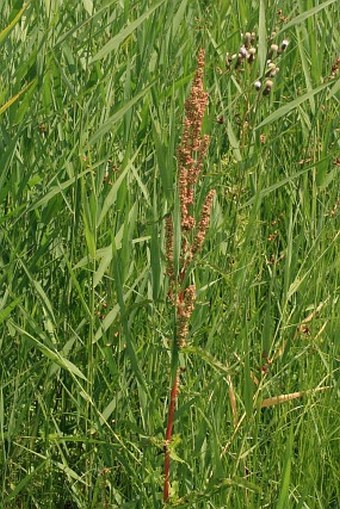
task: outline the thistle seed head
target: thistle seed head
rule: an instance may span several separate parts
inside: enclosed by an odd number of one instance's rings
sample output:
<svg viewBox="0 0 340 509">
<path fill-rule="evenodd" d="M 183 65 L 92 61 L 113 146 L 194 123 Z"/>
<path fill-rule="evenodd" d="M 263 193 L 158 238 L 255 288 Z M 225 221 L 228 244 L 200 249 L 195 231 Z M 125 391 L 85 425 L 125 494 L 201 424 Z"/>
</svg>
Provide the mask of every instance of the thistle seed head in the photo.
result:
<svg viewBox="0 0 340 509">
<path fill-rule="evenodd" d="M 248 52 L 246 48 L 246 47 L 243 46 L 240 48 L 239 55 L 241 58 L 246 58 L 248 56 Z"/>
<path fill-rule="evenodd" d="M 257 91 L 259 91 L 260 90 L 262 85 L 260 80 L 256 80 L 258 81 L 255 81 L 254 86 Z"/>
<path fill-rule="evenodd" d="M 273 85 L 273 81 L 271 80 L 267 80 L 265 83 L 265 87 L 263 93 L 265 95 L 269 95 L 272 89 Z"/>
</svg>

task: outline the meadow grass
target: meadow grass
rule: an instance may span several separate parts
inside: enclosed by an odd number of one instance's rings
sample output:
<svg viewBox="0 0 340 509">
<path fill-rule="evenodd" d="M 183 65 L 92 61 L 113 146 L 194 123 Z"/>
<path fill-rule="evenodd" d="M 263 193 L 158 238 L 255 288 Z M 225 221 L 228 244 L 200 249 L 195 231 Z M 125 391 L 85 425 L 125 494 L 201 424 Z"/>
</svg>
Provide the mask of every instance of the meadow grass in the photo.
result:
<svg viewBox="0 0 340 509">
<path fill-rule="evenodd" d="M 210 225 L 203 248 L 190 271 L 198 293 L 186 344 L 181 351 L 181 381 L 171 443 L 171 491 L 167 506 L 194 508 L 334 509 L 340 507 L 339 400 L 340 265 L 339 86 L 340 9 L 336 1 L 196 0 L 29 0 L 9 0 L 0 4 L 0 241 L 0 366 L 0 457 L 1 509 L 69 509 L 146 508 L 163 506 L 164 439 L 171 383 L 172 345 L 175 340 L 175 310 L 167 295 L 165 218 L 178 207 L 177 150 L 182 131 L 185 101 L 193 78 L 199 49 L 206 49 L 204 80 L 210 99 L 203 126 L 211 142 L 197 190 L 196 217 L 210 188 L 216 190 Z M 254 82 L 265 75 L 271 43 L 280 45 L 285 38 L 290 44 L 276 59 L 279 70 L 269 94 L 254 90 Z M 245 32 L 256 32 L 256 61 L 250 65 L 226 64 L 226 53 L 237 54 Z"/>
</svg>

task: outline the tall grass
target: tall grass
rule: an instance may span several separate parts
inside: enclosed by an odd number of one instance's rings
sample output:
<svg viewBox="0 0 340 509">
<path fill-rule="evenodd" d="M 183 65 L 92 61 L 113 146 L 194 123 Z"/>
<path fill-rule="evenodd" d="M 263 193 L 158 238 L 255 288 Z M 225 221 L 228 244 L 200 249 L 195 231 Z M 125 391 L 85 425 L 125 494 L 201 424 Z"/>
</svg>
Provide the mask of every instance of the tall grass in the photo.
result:
<svg viewBox="0 0 340 509">
<path fill-rule="evenodd" d="M 170 447 L 172 466 L 169 506 L 204 508 L 336 508 L 339 500 L 339 295 L 340 285 L 339 74 L 335 68 L 340 44 L 338 2 L 305 0 L 281 2 L 178 0 L 107 1 L 9 0 L 0 4 L 0 51 L 2 66 L 0 81 L 0 309 L 1 383 L 0 388 L 1 508 L 131 508 L 162 507 L 164 433 L 168 406 L 174 314 L 167 298 L 165 219 L 176 203 L 176 149 L 181 135 L 184 105 L 195 70 L 197 49 L 206 50 L 205 84 L 210 96 L 203 129 L 212 139 L 197 193 L 197 213 L 209 189 L 217 189 L 209 231 L 193 271 L 198 298 L 191 318 L 188 341 L 181 354 L 182 384 Z M 256 91 L 253 83 L 263 76 L 271 43 L 290 42 L 278 60 L 279 71 L 268 96 Z M 225 65 L 226 54 L 238 53 L 244 32 L 257 32 L 256 62 L 240 71 Z"/>
</svg>

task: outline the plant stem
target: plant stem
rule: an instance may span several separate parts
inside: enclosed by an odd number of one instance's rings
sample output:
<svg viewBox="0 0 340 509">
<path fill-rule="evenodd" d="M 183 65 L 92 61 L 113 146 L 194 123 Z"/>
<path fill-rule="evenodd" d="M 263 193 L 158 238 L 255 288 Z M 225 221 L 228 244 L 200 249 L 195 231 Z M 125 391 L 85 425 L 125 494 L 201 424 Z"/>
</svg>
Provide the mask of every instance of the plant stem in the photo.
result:
<svg viewBox="0 0 340 509">
<path fill-rule="evenodd" d="M 167 502 L 169 498 L 170 484 L 170 449 L 169 445 L 171 441 L 173 429 L 175 408 L 178 395 L 179 383 L 179 368 L 177 368 L 171 390 L 170 397 L 170 401 L 167 422 L 164 451 L 165 452 L 164 473 L 165 474 L 163 496 L 164 502 Z"/>
</svg>

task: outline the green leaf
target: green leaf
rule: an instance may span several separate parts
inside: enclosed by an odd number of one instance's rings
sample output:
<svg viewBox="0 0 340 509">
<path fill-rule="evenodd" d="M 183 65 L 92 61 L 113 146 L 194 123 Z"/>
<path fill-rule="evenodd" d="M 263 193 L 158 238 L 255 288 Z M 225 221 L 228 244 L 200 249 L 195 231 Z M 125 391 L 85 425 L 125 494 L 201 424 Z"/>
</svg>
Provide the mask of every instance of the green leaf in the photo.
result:
<svg viewBox="0 0 340 509">
<path fill-rule="evenodd" d="M 32 483 L 32 481 L 37 475 L 40 471 L 44 469 L 47 465 L 48 460 L 45 458 L 40 462 L 37 467 L 30 471 L 30 473 L 23 477 L 22 477 L 21 481 L 17 484 L 7 497 L 7 502 L 8 502 L 15 499 L 19 494 L 27 485 Z"/>
<path fill-rule="evenodd" d="M 109 119 L 104 122 L 94 135 L 90 138 L 89 143 L 92 144 L 102 137 L 109 131 L 111 130 L 112 126 L 120 120 L 142 97 L 144 97 L 151 87 L 153 83 L 151 83 L 139 92 L 137 95 L 127 102 L 122 105 Z"/>
<path fill-rule="evenodd" d="M 86 378 L 76 365 L 63 356 L 57 350 L 53 350 L 49 348 L 36 338 L 26 331 L 14 323 L 12 323 L 15 329 L 20 333 L 25 336 L 34 343 L 43 355 L 44 355 L 53 362 L 54 362 L 67 371 L 71 374 L 84 380 L 88 380 Z"/>
<path fill-rule="evenodd" d="M 188 0 L 182 0 L 182 1 L 176 13 L 173 18 L 172 27 L 173 36 L 175 36 L 185 14 L 185 12 L 188 2 Z"/>
<path fill-rule="evenodd" d="M 91 59 L 90 63 L 93 63 L 103 58 L 108 54 L 113 51 L 117 50 L 122 42 L 140 26 L 153 12 L 165 2 L 165 0 L 161 0 L 161 1 L 147 11 L 143 14 L 136 20 L 128 25 L 116 35 L 107 42 Z"/>
<path fill-rule="evenodd" d="M 77 181 L 77 180 L 91 171 L 91 169 L 87 169 L 76 176 L 71 178 L 65 182 L 57 185 L 52 188 L 48 193 L 31 205 L 28 209 L 29 212 L 36 209 L 47 204 L 52 198 L 60 193 L 69 187 Z"/>
<path fill-rule="evenodd" d="M 3 309 L 0 310 L 0 325 L 9 317 L 11 313 L 15 308 L 20 301 L 21 300 L 20 298 L 16 298 L 16 299 Z"/>
<path fill-rule="evenodd" d="M 132 158 L 128 161 L 126 166 L 117 179 L 105 199 L 103 205 L 99 214 L 98 223 L 99 227 L 106 215 L 110 209 L 114 204 L 116 202 L 118 191 L 134 162 L 141 148 L 140 146 L 134 154 Z"/>
<path fill-rule="evenodd" d="M 274 191 L 285 185 L 289 182 L 293 182 L 297 178 L 310 171 L 318 164 L 313 162 L 312 164 L 300 171 L 295 173 L 292 175 L 281 180 L 262 190 L 242 205 L 241 204 L 240 210 L 254 203 L 258 198 L 262 198 L 269 195 Z M 328 157 L 324 159 L 325 161 Z"/>
<path fill-rule="evenodd" d="M 311 97 L 317 94 L 326 88 L 330 86 L 329 83 L 324 83 L 316 88 L 310 91 L 295 99 L 289 103 L 279 108 L 262 121 L 256 128 L 257 129 L 261 128 L 266 125 L 273 122 L 278 120 L 286 115 L 291 111 L 304 102 L 311 99 Z"/>
<path fill-rule="evenodd" d="M 283 474 L 281 480 L 281 484 L 279 498 L 276 509 L 285 509 L 289 507 L 289 489 L 291 474 L 291 463 L 293 443 L 293 426 L 291 425 L 289 436 L 287 442 L 285 456 L 285 462 L 283 470 Z"/>
<path fill-rule="evenodd" d="M 301 23 L 310 17 L 314 15 L 326 7 L 332 4 L 336 1 L 339 1 L 337 0 L 329 0 L 315 7 L 314 7 L 307 11 L 303 12 L 297 16 L 287 23 L 283 25 L 282 29 L 277 33 L 279 34 L 300 23 Z"/>
<path fill-rule="evenodd" d="M 18 22 L 22 16 L 29 4 L 28 2 L 25 2 L 20 10 L 8 26 L 5 27 L 0 33 L 0 44 L 3 43 L 11 31 Z"/>
<path fill-rule="evenodd" d="M 259 45 L 258 47 L 259 65 L 261 75 L 264 71 L 266 62 L 267 47 L 266 46 L 267 35 L 266 30 L 266 21 L 265 17 L 266 9 L 265 0 L 260 0 L 259 13 Z"/>
<path fill-rule="evenodd" d="M 231 147 L 233 151 L 234 155 L 235 158 L 237 162 L 241 162 L 242 161 L 242 157 L 241 152 L 239 146 L 239 141 L 236 136 L 231 123 L 229 119 L 228 118 L 227 127 L 227 131 Z"/>
<path fill-rule="evenodd" d="M 25 86 L 20 92 L 15 95 L 4 104 L 0 107 L 0 115 L 2 114 L 13 104 L 31 87 L 36 84 L 36 80 L 33 80 Z"/>
</svg>

